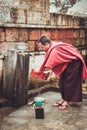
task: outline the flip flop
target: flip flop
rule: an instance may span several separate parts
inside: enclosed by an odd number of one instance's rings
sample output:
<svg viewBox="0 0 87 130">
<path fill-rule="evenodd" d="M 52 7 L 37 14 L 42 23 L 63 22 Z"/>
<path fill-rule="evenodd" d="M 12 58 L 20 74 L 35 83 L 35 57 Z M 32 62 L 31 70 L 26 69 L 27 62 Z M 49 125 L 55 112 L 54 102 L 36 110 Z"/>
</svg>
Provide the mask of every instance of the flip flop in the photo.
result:
<svg viewBox="0 0 87 130">
<path fill-rule="evenodd" d="M 64 105 L 62 105 L 57 108 L 60 110 L 64 110 L 69 108 L 71 106 L 68 104 Z"/>
<path fill-rule="evenodd" d="M 57 102 L 51 105 L 54 107 L 58 107 L 61 106 L 64 101 L 60 102 L 62 103 Z"/>
</svg>

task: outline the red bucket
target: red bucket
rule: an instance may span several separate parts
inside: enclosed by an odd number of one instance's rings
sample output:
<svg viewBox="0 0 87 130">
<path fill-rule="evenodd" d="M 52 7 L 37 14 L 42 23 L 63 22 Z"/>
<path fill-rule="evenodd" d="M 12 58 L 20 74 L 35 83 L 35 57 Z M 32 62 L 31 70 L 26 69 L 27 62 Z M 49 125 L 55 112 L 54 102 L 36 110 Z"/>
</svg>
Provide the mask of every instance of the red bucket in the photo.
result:
<svg viewBox="0 0 87 130">
<path fill-rule="evenodd" d="M 31 76 L 41 79 L 47 79 L 47 78 L 49 74 L 45 74 L 41 72 L 35 72 L 34 68 L 33 70 L 32 68 L 31 75 Z"/>
</svg>

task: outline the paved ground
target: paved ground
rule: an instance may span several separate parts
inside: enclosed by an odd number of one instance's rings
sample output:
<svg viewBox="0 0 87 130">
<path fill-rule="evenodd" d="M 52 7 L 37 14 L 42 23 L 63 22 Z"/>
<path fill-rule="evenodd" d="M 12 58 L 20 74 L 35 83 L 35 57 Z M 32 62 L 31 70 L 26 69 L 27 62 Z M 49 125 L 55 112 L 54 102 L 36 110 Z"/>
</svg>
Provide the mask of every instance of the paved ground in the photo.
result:
<svg viewBox="0 0 87 130">
<path fill-rule="evenodd" d="M 3 120 L 0 120 L 0 130 L 87 130 L 87 95 L 84 95 L 83 98 L 83 102 L 80 107 L 71 107 L 64 111 L 61 111 L 56 108 L 52 107 L 52 103 L 53 103 L 59 99 L 61 98 L 60 93 L 55 92 L 51 91 L 47 92 L 46 92 L 40 95 L 42 97 L 45 99 L 45 102 L 43 106 L 44 108 L 44 119 L 36 119 L 35 114 L 35 109 L 31 106 L 26 105 L 22 107 L 12 111 L 12 109 L 9 115 L 3 118 Z"/>
</svg>

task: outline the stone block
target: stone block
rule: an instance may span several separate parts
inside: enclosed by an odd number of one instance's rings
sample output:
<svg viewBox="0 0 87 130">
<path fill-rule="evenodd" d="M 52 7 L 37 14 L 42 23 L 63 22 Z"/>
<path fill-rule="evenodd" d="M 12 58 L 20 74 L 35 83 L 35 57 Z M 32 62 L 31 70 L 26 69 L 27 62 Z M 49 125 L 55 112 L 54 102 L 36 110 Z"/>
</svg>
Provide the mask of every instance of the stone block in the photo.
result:
<svg viewBox="0 0 87 130">
<path fill-rule="evenodd" d="M 0 6 L 0 22 L 4 23 L 7 22 L 11 22 L 10 12 L 9 7 L 2 6 L 1 8 Z"/>
<path fill-rule="evenodd" d="M 65 15 L 63 16 L 62 17 L 62 24 L 63 26 L 67 26 L 67 16 Z"/>
<path fill-rule="evenodd" d="M 43 12 L 41 15 L 42 15 L 40 24 L 48 26 L 50 25 L 50 15 L 46 13 Z"/>
<path fill-rule="evenodd" d="M 26 23 L 26 18 L 27 12 L 25 10 L 21 9 L 12 8 L 11 11 L 11 22 L 15 23 L 19 23 L 23 24 Z"/>
<path fill-rule="evenodd" d="M 72 38 L 71 40 L 71 44 L 75 45 L 76 40 Z"/>
<path fill-rule="evenodd" d="M 29 32 L 29 40 L 38 40 L 38 39 L 40 35 L 40 30 L 36 29 L 30 29 Z"/>
<path fill-rule="evenodd" d="M 79 26 L 79 18 L 78 17 L 74 17 L 73 22 L 74 27 L 75 26 Z"/>
<path fill-rule="evenodd" d="M 11 16 L 12 12 L 11 13 L 12 9 L 17 9 L 19 6 L 19 0 L 8 0 L 10 1 L 4 0 L 5 1 L 1 0 L 0 3 L 0 18 L 1 16 L 0 21 L 5 23 L 6 21 L 6 23 L 11 22 L 9 23 L 13 22 L 11 18 L 12 14 Z"/>
<path fill-rule="evenodd" d="M 76 40 L 76 46 L 86 45 L 85 44 L 85 39 L 83 38 L 79 38 L 77 39 Z"/>
<path fill-rule="evenodd" d="M 0 0 L 0 6 L 4 6 L 6 7 L 13 8 L 11 7 L 18 8 L 19 6 L 19 0 Z"/>
<path fill-rule="evenodd" d="M 76 44 L 74 45 L 79 46 L 80 44 L 80 39 L 76 39 Z"/>
<path fill-rule="evenodd" d="M 35 41 L 28 41 L 29 51 L 34 51 L 35 47 Z"/>
<path fill-rule="evenodd" d="M 2 42 L 0 45 L 0 53 L 4 55 L 6 55 L 8 50 L 10 49 L 14 49 L 15 47 L 15 42 Z"/>
<path fill-rule="evenodd" d="M 19 8 L 21 9 L 32 10 L 32 0 L 20 0 L 19 3 L 20 1 Z"/>
<path fill-rule="evenodd" d="M 71 33 L 73 33 L 72 37 L 73 36 L 72 38 L 80 38 L 79 35 L 79 30 L 75 29 L 76 30 L 72 30 L 75 31 Z"/>
<path fill-rule="evenodd" d="M 4 28 L 0 28 L 0 41 L 5 41 L 5 29 Z"/>
<path fill-rule="evenodd" d="M 61 40 L 66 43 L 75 45 L 75 39 L 67 38 L 69 39 L 66 38 Z"/>
<path fill-rule="evenodd" d="M 18 17 L 18 9 L 16 8 L 11 8 L 10 11 L 11 19 L 11 23 L 17 23 Z"/>
<path fill-rule="evenodd" d="M 48 15 L 49 9 L 50 8 L 48 8 L 50 4 L 50 1 L 49 0 L 45 0 L 45 10 Z M 50 13 L 49 12 L 49 14 L 50 14 Z"/>
<path fill-rule="evenodd" d="M 66 33 L 67 38 L 79 38 L 79 30 L 75 30 L 71 29 L 73 30 L 67 30 Z"/>
<path fill-rule="evenodd" d="M 41 4 L 40 0 L 36 1 L 38 0 L 34 1 L 32 1 L 32 11 L 39 12 L 41 12 L 43 7 L 46 8 L 43 6 L 41 6 Z"/>
<path fill-rule="evenodd" d="M 58 40 L 58 30 L 54 29 L 52 30 L 51 31 L 51 39 L 54 40 Z"/>
<path fill-rule="evenodd" d="M 51 25 L 56 26 L 57 24 L 57 14 L 51 14 L 50 19 Z"/>
<path fill-rule="evenodd" d="M 18 32 L 19 30 L 15 28 L 7 28 L 6 31 L 6 41 L 11 41 L 15 42 L 13 41 L 17 42 L 18 40 L 18 36 L 19 36 Z"/>
<path fill-rule="evenodd" d="M 71 16 L 67 16 L 67 26 L 73 27 L 74 25 L 74 18 Z"/>
<path fill-rule="evenodd" d="M 47 29 L 41 29 L 40 34 L 42 36 L 46 36 L 50 38 L 51 38 L 51 30 L 49 29 L 45 30 Z"/>
<path fill-rule="evenodd" d="M 19 41 L 24 41 L 24 42 L 28 41 L 28 29 L 22 29 L 22 27 L 19 31 Z"/>
<path fill-rule="evenodd" d="M 58 39 L 62 39 L 67 37 L 67 32 L 68 31 L 64 30 L 60 29 L 62 30 L 58 30 Z"/>
<path fill-rule="evenodd" d="M 85 38 L 85 30 L 80 30 L 80 38 Z"/>
<path fill-rule="evenodd" d="M 24 10 L 20 9 L 19 11 L 18 9 L 18 16 L 17 23 L 26 23 L 26 20 L 27 14 L 26 10 Z"/>
<path fill-rule="evenodd" d="M 32 24 L 37 25 L 41 23 L 41 19 L 42 17 L 41 12 L 33 12 L 29 10 L 27 10 L 27 24 Z"/>
<path fill-rule="evenodd" d="M 84 47 L 85 43 L 85 39 L 84 38 L 80 38 L 80 45 L 83 45 Z"/>
<path fill-rule="evenodd" d="M 2 7 L 0 7 L 0 22 L 4 22 L 5 21 L 4 18 L 4 12 Z"/>
<path fill-rule="evenodd" d="M 62 15 L 58 15 L 57 18 L 57 25 L 60 25 L 58 26 L 62 25 Z"/>
</svg>

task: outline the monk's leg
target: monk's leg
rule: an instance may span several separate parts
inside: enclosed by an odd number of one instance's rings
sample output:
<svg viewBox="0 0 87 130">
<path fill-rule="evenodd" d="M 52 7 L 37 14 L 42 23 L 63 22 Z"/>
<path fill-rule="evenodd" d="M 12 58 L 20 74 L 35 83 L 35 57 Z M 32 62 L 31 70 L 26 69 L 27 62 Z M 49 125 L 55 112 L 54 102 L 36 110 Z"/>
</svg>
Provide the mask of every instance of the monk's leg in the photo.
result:
<svg viewBox="0 0 87 130">
<path fill-rule="evenodd" d="M 72 102 L 81 102 L 82 100 L 82 70 L 83 66 L 81 61 L 79 60 L 74 60 L 70 63 L 69 64 L 65 71 L 62 73 L 59 86 L 60 86 L 60 90 L 62 97 L 65 101 Z"/>
</svg>

